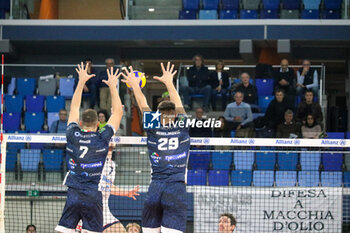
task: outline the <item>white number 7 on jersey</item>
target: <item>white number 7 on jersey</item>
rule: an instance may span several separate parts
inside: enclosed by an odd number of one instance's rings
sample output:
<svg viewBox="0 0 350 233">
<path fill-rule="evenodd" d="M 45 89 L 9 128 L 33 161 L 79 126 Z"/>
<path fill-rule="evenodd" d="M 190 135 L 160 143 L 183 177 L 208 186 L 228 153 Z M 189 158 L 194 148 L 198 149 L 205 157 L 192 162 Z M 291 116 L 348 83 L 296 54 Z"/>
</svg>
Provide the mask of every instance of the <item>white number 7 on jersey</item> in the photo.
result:
<svg viewBox="0 0 350 233">
<path fill-rule="evenodd" d="M 81 158 L 85 158 L 83 157 L 87 154 L 88 150 L 88 147 L 86 146 L 80 146 L 80 149 L 78 150 L 83 150 L 83 153 L 78 157 Z"/>
</svg>

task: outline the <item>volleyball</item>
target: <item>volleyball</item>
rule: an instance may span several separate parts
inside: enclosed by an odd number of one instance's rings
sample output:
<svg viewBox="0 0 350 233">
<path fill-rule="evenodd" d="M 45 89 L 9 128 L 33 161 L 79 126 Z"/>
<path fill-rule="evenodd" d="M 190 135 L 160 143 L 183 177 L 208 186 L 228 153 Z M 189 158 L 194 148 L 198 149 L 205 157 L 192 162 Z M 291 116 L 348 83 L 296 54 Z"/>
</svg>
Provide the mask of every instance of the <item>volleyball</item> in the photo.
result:
<svg viewBox="0 0 350 233">
<path fill-rule="evenodd" d="M 140 79 L 139 84 L 140 88 L 143 88 L 146 84 L 146 78 L 144 74 L 145 73 L 143 73 L 139 71 L 134 71 L 133 73 L 135 78 Z M 133 89 L 127 84 L 126 84 L 129 89 Z"/>
</svg>

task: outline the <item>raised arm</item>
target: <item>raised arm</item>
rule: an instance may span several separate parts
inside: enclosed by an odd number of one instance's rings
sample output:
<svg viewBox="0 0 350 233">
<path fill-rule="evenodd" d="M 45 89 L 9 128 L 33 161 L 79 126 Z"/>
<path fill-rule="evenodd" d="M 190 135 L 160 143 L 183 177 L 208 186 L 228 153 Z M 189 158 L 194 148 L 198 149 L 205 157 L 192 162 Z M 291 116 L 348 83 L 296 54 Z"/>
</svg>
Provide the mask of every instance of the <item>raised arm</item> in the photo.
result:
<svg viewBox="0 0 350 233">
<path fill-rule="evenodd" d="M 178 72 L 175 70 L 174 72 L 174 64 L 171 65 L 169 61 L 167 64 L 167 68 L 165 70 L 163 63 L 161 63 L 161 67 L 162 69 L 163 75 L 160 77 L 155 76 L 154 79 L 158 80 L 163 83 L 164 83 L 169 93 L 170 99 L 170 101 L 174 103 L 176 108 L 176 113 L 179 114 L 186 114 L 180 97 L 173 83 L 173 79 L 174 75 Z"/>
<path fill-rule="evenodd" d="M 125 74 L 122 73 L 122 76 L 125 78 L 122 80 L 121 81 L 129 85 L 132 89 L 134 93 L 135 98 L 140 110 L 143 114 L 144 111 L 151 111 L 150 107 L 149 107 L 146 99 L 140 88 L 138 79 L 134 77 L 133 70 L 132 66 L 129 67 L 130 71 L 129 73 L 129 70 L 125 68 L 125 70 L 124 68 Z"/>
<path fill-rule="evenodd" d="M 69 123 L 74 122 L 78 123 L 79 121 L 79 112 L 81 103 L 82 93 L 85 85 L 87 81 L 91 78 L 95 76 L 94 74 L 89 75 L 87 72 L 88 66 L 83 67 L 85 66 L 84 65 L 82 61 L 80 65 L 78 63 L 78 68 L 75 69 L 79 76 L 79 80 L 75 91 L 73 95 L 70 108 L 70 112 L 67 124 L 71 124 Z"/>
<path fill-rule="evenodd" d="M 118 79 L 122 73 L 118 74 L 119 70 L 118 68 L 114 74 L 113 70 L 113 66 L 110 71 L 107 69 L 108 80 L 103 80 L 103 81 L 109 88 L 111 95 L 111 103 L 112 107 L 111 111 L 111 115 L 107 123 L 113 126 L 115 130 L 118 130 L 123 114 L 123 110 L 122 105 L 119 94 L 117 90 L 117 85 Z"/>
<path fill-rule="evenodd" d="M 111 190 L 111 195 L 120 196 L 124 196 L 135 199 L 136 201 L 136 196 L 137 196 L 141 195 L 137 192 L 139 192 L 139 186 L 135 186 L 133 189 L 129 190 L 123 190 L 118 187 L 114 185 L 112 185 Z"/>
</svg>

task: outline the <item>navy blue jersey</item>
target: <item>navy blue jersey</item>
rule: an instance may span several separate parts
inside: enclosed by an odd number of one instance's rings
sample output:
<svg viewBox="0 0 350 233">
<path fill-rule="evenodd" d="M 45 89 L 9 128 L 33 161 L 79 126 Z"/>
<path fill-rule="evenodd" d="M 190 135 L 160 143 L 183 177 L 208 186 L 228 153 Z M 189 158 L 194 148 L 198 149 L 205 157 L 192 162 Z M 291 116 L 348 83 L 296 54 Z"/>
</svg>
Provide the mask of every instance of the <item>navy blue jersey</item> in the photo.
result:
<svg viewBox="0 0 350 233">
<path fill-rule="evenodd" d="M 180 181 L 185 182 L 185 177 L 187 168 L 187 164 L 189 153 L 190 145 L 189 128 L 180 127 L 162 127 L 158 129 L 147 129 L 147 144 L 149 152 L 149 157 L 151 162 L 152 170 L 152 180 L 159 180 L 169 182 L 175 182 Z"/>
<path fill-rule="evenodd" d="M 96 132 L 83 132 L 77 123 L 70 123 L 67 128 L 66 137 L 67 135 L 67 145 L 66 147 L 69 173 L 68 173 L 64 184 L 69 187 L 79 189 L 93 189 L 97 190 L 108 151 L 110 139 L 114 134 L 114 128 L 108 124 L 100 130 Z"/>
</svg>

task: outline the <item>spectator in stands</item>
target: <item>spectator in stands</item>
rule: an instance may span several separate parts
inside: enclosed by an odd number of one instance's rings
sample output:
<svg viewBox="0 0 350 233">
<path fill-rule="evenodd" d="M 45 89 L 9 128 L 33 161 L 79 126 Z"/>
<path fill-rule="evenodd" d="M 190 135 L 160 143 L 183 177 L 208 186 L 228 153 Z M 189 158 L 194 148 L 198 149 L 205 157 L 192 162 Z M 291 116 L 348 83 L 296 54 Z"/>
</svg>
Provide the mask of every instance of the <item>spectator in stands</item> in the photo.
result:
<svg viewBox="0 0 350 233">
<path fill-rule="evenodd" d="M 281 62 L 281 67 L 275 71 L 275 89 L 283 89 L 285 93 L 285 97 L 286 101 L 291 105 L 289 106 L 293 106 L 295 102 L 295 74 L 293 69 L 289 69 L 289 63 L 287 59 L 282 59 Z"/>
<path fill-rule="evenodd" d="M 36 233 L 36 226 L 32 224 L 31 224 L 27 226 L 26 229 L 26 233 Z"/>
<path fill-rule="evenodd" d="M 318 75 L 317 70 L 310 67 L 311 65 L 310 60 L 306 59 L 305 59 L 302 64 L 303 67 L 298 70 L 297 73 L 297 77 L 296 92 L 298 96 L 302 96 L 307 89 L 311 89 L 314 94 L 314 96 L 318 96 L 319 88 L 318 79 Z"/>
<path fill-rule="evenodd" d="M 290 107 L 287 102 L 284 98 L 284 91 L 280 89 L 279 89 L 275 91 L 275 97 L 270 103 L 265 114 L 264 118 L 267 129 L 270 131 L 269 137 L 273 137 L 275 136 L 275 132 L 278 125 L 284 122 L 284 114 L 289 107 Z"/>
<path fill-rule="evenodd" d="M 305 95 L 305 100 L 302 101 L 299 105 L 297 109 L 296 117 L 296 121 L 305 124 L 307 115 L 311 114 L 314 118 L 316 124 L 321 124 L 323 120 L 323 116 L 320 104 L 318 102 L 314 102 L 313 99 L 314 99 L 314 95 L 312 90 L 306 90 Z"/>
<path fill-rule="evenodd" d="M 101 109 L 105 109 L 108 111 L 110 111 L 111 107 L 111 98 L 109 88 L 102 80 L 107 80 L 108 78 L 107 72 L 105 68 L 104 70 L 100 72 L 98 79 L 100 96 L 100 107 Z M 110 70 L 111 68 L 115 66 L 115 60 L 112 58 L 108 58 L 105 60 L 106 68 Z"/>
<path fill-rule="evenodd" d="M 227 94 L 229 86 L 229 77 L 228 73 L 224 71 L 224 65 L 223 61 L 219 60 L 216 64 L 216 70 L 211 73 L 210 76 L 210 82 L 209 80 L 212 90 L 211 96 L 212 102 L 212 107 L 215 112 L 216 110 L 216 99 L 217 95 L 221 94 L 222 104 L 223 108 L 225 108 L 227 103 Z"/>
<path fill-rule="evenodd" d="M 100 129 L 101 129 L 106 125 L 108 120 L 109 120 L 109 114 L 107 110 L 103 109 L 102 109 L 98 111 L 99 128 Z"/>
<path fill-rule="evenodd" d="M 242 92 L 244 96 L 244 102 L 249 104 L 251 107 L 253 112 L 257 112 L 259 111 L 259 107 L 257 105 L 258 101 L 258 97 L 257 90 L 256 86 L 250 83 L 250 76 L 248 73 L 244 72 L 243 74 L 242 72 L 240 79 L 241 79 L 241 83 L 236 87 L 235 91 Z"/>
<path fill-rule="evenodd" d="M 312 114 L 308 114 L 306 119 L 306 123 L 303 125 L 301 129 L 302 135 L 303 138 L 314 139 L 318 139 L 322 132 L 321 126 L 315 121 L 313 116 Z"/>
<path fill-rule="evenodd" d="M 59 120 L 54 121 L 51 125 L 50 129 L 50 133 L 66 133 L 67 125 L 67 111 L 65 109 L 61 109 L 59 112 Z"/>
<path fill-rule="evenodd" d="M 221 127 L 219 128 L 214 128 L 214 137 L 229 137 L 231 136 L 230 131 L 228 128 L 227 123 L 224 116 L 221 116 L 217 119 L 221 121 Z"/>
<path fill-rule="evenodd" d="M 184 99 L 184 107 L 187 109 L 192 107 L 191 104 L 191 95 L 196 94 L 203 94 L 204 97 L 203 108 L 206 111 L 208 111 L 209 102 L 211 93 L 211 87 L 209 84 L 209 73 L 208 69 L 204 64 L 204 60 L 202 56 L 200 55 L 196 55 L 193 57 L 193 61 L 194 65 L 188 70 L 187 71 L 187 75 L 188 85 L 190 86 L 181 86 L 180 91 L 183 95 Z"/>
<path fill-rule="evenodd" d="M 279 138 L 296 138 L 301 137 L 300 125 L 299 124 L 294 122 L 293 117 L 293 111 L 289 109 L 285 112 L 284 117 L 285 121 L 277 126 L 277 130 L 276 137 Z"/>
<path fill-rule="evenodd" d="M 141 233 L 141 228 L 139 224 L 135 223 L 129 223 L 126 227 L 126 229 L 127 233 Z"/>
<path fill-rule="evenodd" d="M 222 213 L 219 219 L 219 223 L 218 225 L 219 229 L 219 233 L 232 233 L 236 227 L 237 222 L 233 215 L 228 213 L 224 213 L 223 215 Z"/>
<path fill-rule="evenodd" d="M 238 134 L 241 129 L 250 128 L 252 128 L 253 124 L 252 122 L 253 120 L 252 112 L 249 104 L 243 102 L 244 94 L 241 92 L 236 92 L 234 96 L 235 100 L 236 101 L 228 105 L 227 106 L 224 113 L 224 116 L 229 126 L 228 126 L 230 130 L 234 130 L 236 131 L 236 135 L 238 138 Z"/>
<path fill-rule="evenodd" d="M 202 127 L 201 128 L 193 127 L 191 128 L 190 129 L 190 136 L 193 137 L 208 137 L 212 136 L 212 133 L 210 128 L 206 128 Z M 203 108 L 197 108 L 195 112 L 196 120 L 196 122 L 199 121 L 205 121 L 205 118 L 203 116 L 204 112 Z M 195 125 L 196 126 L 198 124 L 195 124 Z"/>
</svg>

